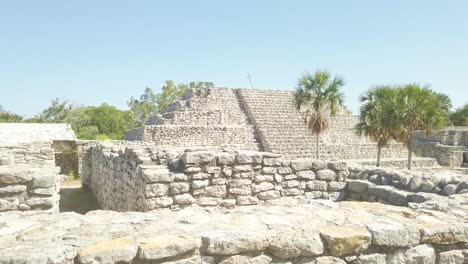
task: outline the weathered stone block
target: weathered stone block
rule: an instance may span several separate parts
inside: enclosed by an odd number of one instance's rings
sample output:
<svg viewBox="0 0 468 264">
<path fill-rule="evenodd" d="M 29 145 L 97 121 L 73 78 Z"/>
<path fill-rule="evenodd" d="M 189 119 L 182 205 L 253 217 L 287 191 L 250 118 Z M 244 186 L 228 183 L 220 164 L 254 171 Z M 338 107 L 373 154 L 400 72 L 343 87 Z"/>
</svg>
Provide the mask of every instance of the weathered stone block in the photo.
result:
<svg viewBox="0 0 468 264">
<path fill-rule="evenodd" d="M 219 206 L 221 203 L 222 199 L 218 198 L 210 197 L 200 197 L 196 199 L 196 203 L 201 206 Z"/>
<path fill-rule="evenodd" d="M 278 228 L 270 231 L 269 240 L 270 244 L 268 250 L 275 256 L 284 259 L 297 257 L 302 256 L 316 256 L 322 254 L 324 251 L 324 246 L 317 230 L 305 229 Z"/>
<path fill-rule="evenodd" d="M 138 249 L 132 237 L 123 237 L 115 239 L 102 241 L 87 247 L 83 248 L 79 251 L 77 259 L 78 259 L 79 263 L 87 264 L 102 263 L 129 263 L 133 260 L 137 253 Z"/>
<path fill-rule="evenodd" d="M 146 205 L 149 210 L 155 209 L 156 208 L 160 208 L 167 207 L 173 204 L 173 198 L 169 197 L 159 197 L 155 198 L 151 198 L 146 200 Z"/>
<path fill-rule="evenodd" d="M 271 190 L 269 191 L 261 192 L 256 196 L 260 199 L 263 200 L 270 200 L 277 199 L 281 197 L 280 192 L 281 191 Z"/>
<path fill-rule="evenodd" d="M 299 181 L 295 180 L 288 180 L 290 181 L 285 181 L 281 184 L 283 188 L 291 188 L 298 187 L 299 185 Z"/>
<path fill-rule="evenodd" d="M 230 187 L 228 190 L 230 194 L 239 195 L 251 195 L 252 193 L 251 186 L 247 185 L 245 185 L 243 186 L 236 187 L 234 188 Z"/>
<path fill-rule="evenodd" d="M 281 160 L 278 158 L 274 158 L 264 157 L 263 160 L 263 165 L 268 166 L 281 166 Z"/>
<path fill-rule="evenodd" d="M 340 256 L 352 254 L 356 254 L 360 253 L 369 247 L 371 240 L 371 235 L 369 231 L 365 228 L 355 226 L 351 227 L 337 226 L 325 226 L 327 227 L 320 228 L 320 232 L 327 246 L 330 253 L 334 256 L 340 257 Z"/>
<path fill-rule="evenodd" d="M 419 244 L 420 238 L 419 230 L 417 228 L 403 225 L 395 223 L 396 224 L 382 223 L 373 223 L 368 225 L 368 228 L 371 233 L 373 237 L 373 245 L 393 247 L 410 247 Z"/>
<path fill-rule="evenodd" d="M 199 238 L 186 235 L 171 235 L 165 234 L 154 237 L 147 238 L 143 238 L 138 241 L 138 246 L 139 248 L 137 258 L 144 260 L 159 260 L 161 259 L 179 256 L 191 252 L 200 247 L 201 243 Z"/>
<path fill-rule="evenodd" d="M 275 174 L 277 172 L 277 168 L 275 167 L 263 167 L 262 172 L 265 174 Z"/>
<path fill-rule="evenodd" d="M 217 158 L 217 164 L 220 165 L 230 165 L 234 164 L 235 158 L 236 157 L 232 154 L 228 153 L 220 153 Z"/>
<path fill-rule="evenodd" d="M 249 185 L 253 182 L 251 180 L 245 179 L 232 179 L 228 181 L 230 189 L 231 188 L 235 188 L 242 187 L 248 185 Z"/>
<path fill-rule="evenodd" d="M 264 234 L 260 232 L 236 232 L 218 231 L 215 231 L 202 234 L 203 244 L 206 248 L 207 254 L 214 255 L 222 255 L 226 256 L 231 255 L 237 255 L 242 253 L 251 252 L 256 252 L 264 250 L 268 247 L 268 242 Z"/>
<path fill-rule="evenodd" d="M 150 185 L 146 185 L 146 197 L 149 198 L 155 197 L 166 196 L 168 193 L 169 188 L 168 184 L 148 184 Z"/>
<path fill-rule="evenodd" d="M 198 151 L 196 152 L 187 152 L 182 156 L 182 160 L 184 164 L 196 164 L 194 165 L 207 164 L 213 162 L 215 158 L 214 154 L 211 152 Z"/>
<path fill-rule="evenodd" d="M 314 171 L 309 171 L 305 170 L 307 171 L 300 171 L 295 174 L 299 177 L 297 178 L 306 179 L 312 180 L 316 178 L 316 175 Z"/>
<path fill-rule="evenodd" d="M 226 185 L 227 181 L 225 178 L 218 178 L 216 179 L 212 179 L 211 183 L 214 185 Z"/>
<path fill-rule="evenodd" d="M 345 189 L 346 187 L 346 182 L 337 182 L 331 181 L 333 182 L 328 182 L 328 190 L 331 191 L 340 191 Z"/>
<path fill-rule="evenodd" d="M 291 168 L 295 171 L 301 171 L 308 170 L 312 169 L 312 160 L 308 159 L 298 159 L 300 160 L 295 160 L 291 161 Z"/>
<path fill-rule="evenodd" d="M 347 183 L 347 190 L 358 193 L 364 193 L 368 192 L 368 188 L 371 187 L 375 186 L 374 184 L 368 181 L 364 180 L 349 180 L 345 183 Z"/>
<path fill-rule="evenodd" d="M 175 204 L 186 205 L 191 204 L 195 202 L 195 199 L 192 197 L 193 196 L 187 193 L 185 193 L 183 194 L 175 195 L 174 198 L 174 202 Z"/>
<path fill-rule="evenodd" d="M 281 191 L 283 196 L 295 196 L 304 194 L 304 190 L 303 190 L 296 188 L 286 188 L 288 189 L 284 189 Z"/>
<path fill-rule="evenodd" d="M 306 187 L 308 190 L 317 191 L 327 191 L 328 185 L 326 181 L 312 180 L 313 181 L 309 181 L 306 183 Z"/>
<path fill-rule="evenodd" d="M 237 205 L 254 205 L 259 203 L 259 199 L 257 197 L 249 196 L 240 195 L 236 197 Z"/>
<path fill-rule="evenodd" d="M 186 182 L 172 182 L 171 184 L 170 182 L 169 189 L 170 193 L 174 195 L 175 194 L 185 193 L 189 191 L 190 189 L 190 184 Z"/>
<path fill-rule="evenodd" d="M 337 171 L 343 171 L 347 170 L 347 163 L 343 161 L 330 161 L 332 162 L 328 162 L 327 167 L 330 169 Z"/>
<path fill-rule="evenodd" d="M 203 188 L 209 185 L 209 180 L 194 180 L 191 185 L 193 189 L 198 189 Z"/>
<path fill-rule="evenodd" d="M 237 165 L 233 167 L 233 171 L 234 173 L 241 172 L 251 172 L 252 170 L 252 166 L 248 164 L 246 165 Z"/>
<path fill-rule="evenodd" d="M 0 194 L 10 194 L 21 193 L 25 191 L 26 191 L 27 187 L 24 185 L 8 185 L 4 187 L 0 187 Z"/>
<path fill-rule="evenodd" d="M 316 178 L 316 179 L 320 180 L 331 181 L 336 181 L 336 173 L 332 170 L 328 169 L 325 169 L 317 171 Z"/>
<path fill-rule="evenodd" d="M 278 173 L 284 175 L 288 174 L 292 174 L 292 169 L 289 167 L 282 167 L 278 168 Z"/>
<path fill-rule="evenodd" d="M 272 260 L 273 259 L 269 256 L 265 255 L 260 255 L 255 257 L 244 255 L 235 255 L 223 259 L 220 263 L 221 264 L 270 264 Z"/>
<path fill-rule="evenodd" d="M 56 185 L 58 175 L 52 174 L 47 174 L 43 175 L 39 174 L 36 173 L 33 178 L 32 180 L 31 187 L 34 188 L 41 188 L 52 187 Z"/>
<path fill-rule="evenodd" d="M 239 164 L 250 164 L 252 163 L 252 159 L 249 155 L 242 153 L 238 155 L 237 154 L 236 161 Z"/>
<path fill-rule="evenodd" d="M 252 191 L 253 193 L 257 193 L 274 189 L 274 185 L 271 183 L 267 182 L 263 182 L 259 184 L 253 184 L 252 187 Z"/>
<path fill-rule="evenodd" d="M 226 186 L 224 185 L 218 185 L 214 186 L 209 186 L 205 188 L 205 193 L 207 196 L 214 197 L 224 197 L 227 195 Z"/>
<path fill-rule="evenodd" d="M 254 181 L 258 183 L 261 182 L 271 182 L 275 181 L 273 175 L 255 175 Z"/>
<path fill-rule="evenodd" d="M 30 193 L 33 194 L 49 196 L 51 196 L 57 193 L 57 192 L 55 187 L 50 187 L 46 188 L 38 188 L 29 190 Z"/>
<path fill-rule="evenodd" d="M 201 180 L 208 179 L 210 178 L 210 174 L 206 173 L 197 173 L 192 175 L 192 180 Z"/>
<path fill-rule="evenodd" d="M 32 176 L 30 173 L 29 169 L 26 167 L 20 167 L 4 166 L 0 166 L 0 184 L 11 184 L 24 183 L 28 182 L 32 180 Z"/>
<path fill-rule="evenodd" d="M 452 251 L 442 252 L 438 253 L 438 263 L 443 264 L 463 264 L 465 259 L 462 250 L 450 250 Z"/>
<path fill-rule="evenodd" d="M 419 264 L 423 263 L 431 264 L 435 263 L 435 253 L 433 247 L 429 245 L 419 245 L 406 250 L 398 250 L 389 254 L 387 258 L 387 263 L 392 264 L 397 264 L 401 263 L 410 264 Z"/>
</svg>

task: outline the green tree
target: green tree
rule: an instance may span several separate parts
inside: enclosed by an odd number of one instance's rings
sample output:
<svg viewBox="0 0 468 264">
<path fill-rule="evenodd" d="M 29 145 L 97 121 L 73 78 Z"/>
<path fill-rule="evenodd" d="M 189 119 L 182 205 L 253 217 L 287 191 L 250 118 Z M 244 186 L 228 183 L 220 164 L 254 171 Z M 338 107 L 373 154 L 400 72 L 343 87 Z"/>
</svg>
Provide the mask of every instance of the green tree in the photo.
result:
<svg viewBox="0 0 468 264">
<path fill-rule="evenodd" d="M 41 114 L 37 115 L 35 121 L 38 121 L 42 123 L 71 123 L 74 115 L 74 111 L 78 108 L 70 102 L 66 100 L 63 101 L 57 98 L 52 100 L 51 105 L 40 113 Z"/>
<path fill-rule="evenodd" d="M 442 93 L 438 93 L 434 92 L 435 96 L 439 99 L 441 106 L 446 112 L 449 112 L 452 108 L 453 107 L 452 104 L 450 97 L 447 95 Z"/>
<path fill-rule="evenodd" d="M 439 96 L 427 87 L 422 87 L 416 84 L 410 84 L 399 88 L 397 96 L 397 104 L 394 106 L 398 113 L 396 125 L 398 139 L 405 143 L 408 149 L 408 169 L 411 170 L 412 165 L 413 143 L 413 134 L 415 130 L 421 130 L 428 134 L 432 133 L 437 130 L 443 129 L 447 125 L 448 119 L 448 114 Z"/>
<path fill-rule="evenodd" d="M 150 87 L 146 87 L 144 93 L 138 99 L 131 97 L 127 104 L 133 116 L 133 119 L 137 122 L 137 126 L 141 126 L 145 121 L 148 117 L 158 112 L 158 104 L 157 99 L 158 97 Z"/>
<path fill-rule="evenodd" d="M 468 104 L 467 104 L 462 107 L 457 109 L 452 113 L 450 115 L 450 119 L 451 123 L 455 126 L 468 126 Z"/>
<path fill-rule="evenodd" d="M 339 108 L 343 103 L 343 95 L 341 91 L 342 86 L 344 86 L 344 80 L 340 77 L 337 76 L 332 79 L 330 73 L 321 71 L 317 71 L 314 75 L 307 73 L 300 78 L 294 96 L 294 101 L 295 105 L 298 110 L 304 110 L 304 121 L 311 133 L 316 135 L 316 158 L 320 159 L 320 150 L 319 146 L 320 134 L 328 128 L 329 120 L 329 115 L 335 116 Z"/>
<path fill-rule="evenodd" d="M 6 111 L 0 104 L 0 123 L 15 123 L 20 122 L 24 119 L 23 118 L 22 116 Z"/>
<path fill-rule="evenodd" d="M 380 167 L 381 153 L 382 148 L 388 146 L 389 142 L 395 138 L 395 126 L 397 119 L 397 114 L 394 106 L 396 105 L 397 97 L 397 90 L 389 86 L 377 86 L 367 91 L 362 97 L 361 95 L 360 121 L 356 126 L 357 133 L 362 136 L 364 135 L 377 142 L 377 159 L 376 166 Z"/>
</svg>

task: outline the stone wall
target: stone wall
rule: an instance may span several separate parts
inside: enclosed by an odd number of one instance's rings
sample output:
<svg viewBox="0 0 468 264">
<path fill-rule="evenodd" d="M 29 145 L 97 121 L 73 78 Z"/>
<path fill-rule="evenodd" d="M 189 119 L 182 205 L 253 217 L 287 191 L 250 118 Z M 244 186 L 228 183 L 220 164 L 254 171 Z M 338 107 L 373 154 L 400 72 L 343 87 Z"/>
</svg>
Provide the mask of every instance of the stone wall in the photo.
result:
<svg viewBox="0 0 468 264">
<path fill-rule="evenodd" d="M 168 106 L 161 115 L 151 117 L 146 121 L 144 126 L 125 132 L 125 140 L 151 142 L 159 146 L 169 145 L 174 146 L 194 147 L 217 146 L 226 146 L 250 150 L 258 150 L 259 148 L 254 130 L 238 101 L 236 91 L 232 89 L 222 88 L 212 88 L 208 89 L 190 89 L 178 100 Z"/>
<path fill-rule="evenodd" d="M 436 158 L 440 165 L 447 166 L 462 166 L 466 163 L 468 163 L 467 155 L 468 151 L 468 127 L 447 127 L 446 129 L 433 134 L 427 135 L 421 131 L 414 132 L 414 145 L 415 153 L 422 156 Z"/>
<path fill-rule="evenodd" d="M 52 263 L 71 264 L 112 263 L 221 264 L 240 264 L 244 263 L 269 264 L 287 264 L 291 263 L 306 264 L 361 264 L 366 263 L 387 264 L 464 264 L 468 259 L 468 225 L 447 213 L 413 209 L 365 202 L 351 202 L 333 203 L 329 201 L 315 200 L 305 204 L 298 204 L 289 198 L 279 205 L 257 206 L 228 209 L 191 207 L 176 211 L 165 209 L 146 213 L 132 212 L 121 213 L 106 211 L 94 211 L 84 215 L 68 213 L 49 217 L 30 216 L 18 214 L 0 215 L 2 226 L 0 241 L 0 263 Z"/>
<path fill-rule="evenodd" d="M 54 152 L 50 142 L 34 142 L 34 143 L 14 145 L 0 146 L 0 211 L 10 211 L 19 210 L 23 211 L 36 210 L 46 210 L 52 212 L 58 212 L 60 177 L 59 178 L 60 167 L 55 167 Z"/>
<path fill-rule="evenodd" d="M 238 205 L 251 205 L 282 197 L 302 197 L 308 199 L 324 199 L 339 200 L 343 198 L 347 171 L 346 162 L 327 162 L 309 159 L 303 160 L 283 160 L 276 154 L 260 152 L 219 150 L 198 150 L 170 151 L 152 146 L 98 145 L 90 148 L 84 170 L 83 184 L 90 187 L 100 204 L 101 208 L 122 211 L 146 211 L 158 208 L 197 204 L 201 206 L 220 206 L 230 207 Z"/>
<path fill-rule="evenodd" d="M 76 137 L 72 129 L 70 124 L 58 124 L 36 123 L 0 123 L 0 145 L 13 145 L 26 143 L 33 142 L 46 142 L 56 140 L 75 140 Z"/>
</svg>

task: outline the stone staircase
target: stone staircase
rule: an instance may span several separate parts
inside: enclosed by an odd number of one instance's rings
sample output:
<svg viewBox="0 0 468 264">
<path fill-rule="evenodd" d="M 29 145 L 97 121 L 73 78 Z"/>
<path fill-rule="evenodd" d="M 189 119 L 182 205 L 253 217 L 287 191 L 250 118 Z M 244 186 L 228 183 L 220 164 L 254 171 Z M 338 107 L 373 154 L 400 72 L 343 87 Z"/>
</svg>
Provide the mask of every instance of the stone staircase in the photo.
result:
<svg viewBox="0 0 468 264">
<path fill-rule="evenodd" d="M 235 90 L 226 88 L 213 88 L 211 89 L 190 89 L 178 100 L 167 106 L 162 115 L 150 117 L 146 122 L 144 126 L 127 132 L 125 139 L 129 140 L 150 141 L 161 146 L 192 147 L 220 146 L 248 150 L 259 150 L 259 146 L 254 129 L 247 116 L 241 107 Z"/>
<path fill-rule="evenodd" d="M 256 128 L 258 134 L 265 151 L 283 154 L 287 158 L 298 158 L 315 157 L 316 136 L 312 135 L 305 125 L 301 114 L 296 109 L 293 102 L 293 91 L 280 91 L 245 89 L 239 89 L 238 93 L 242 103 Z M 341 111 L 338 116 L 331 118 L 328 131 L 320 136 L 321 159 L 368 159 L 376 157 L 376 144 L 367 138 L 357 136 L 354 129 L 355 124 L 358 122 L 358 117 L 351 116 L 345 111 Z M 406 149 L 399 144 L 395 143 L 382 151 L 382 158 L 404 158 L 407 154 Z"/>
</svg>

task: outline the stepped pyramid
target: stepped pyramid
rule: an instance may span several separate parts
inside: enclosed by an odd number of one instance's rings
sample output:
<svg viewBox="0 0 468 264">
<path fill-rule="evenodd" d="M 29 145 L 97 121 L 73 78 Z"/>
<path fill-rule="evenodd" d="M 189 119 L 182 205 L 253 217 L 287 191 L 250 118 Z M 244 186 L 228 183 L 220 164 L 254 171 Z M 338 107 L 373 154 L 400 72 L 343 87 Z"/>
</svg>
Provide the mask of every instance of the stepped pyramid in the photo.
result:
<svg viewBox="0 0 468 264">
<path fill-rule="evenodd" d="M 302 115 L 295 107 L 293 101 L 294 91 L 217 88 L 202 89 L 189 89 L 179 100 L 169 105 L 160 116 L 154 116 L 148 119 L 144 126 L 126 132 L 125 139 L 129 140 L 148 141 L 160 146 L 195 147 L 223 146 L 247 150 L 258 150 L 282 154 L 285 158 L 309 158 L 315 156 L 315 147 L 316 137 L 309 132 L 303 121 Z M 359 119 L 344 109 L 337 116 L 331 118 L 329 129 L 320 136 L 320 146 L 321 158 L 330 160 L 343 159 L 376 159 L 376 143 L 365 137 L 356 136 L 354 128 Z M 382 159 L 400 159 L 404 161 L 407 155 L 407 149 L 397 142 L 382 150 Z"/>
</svg>

